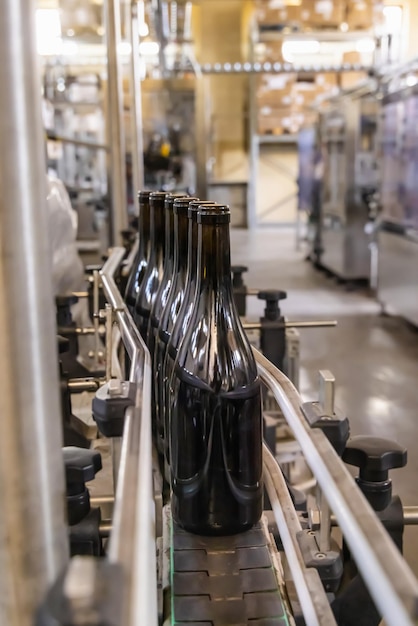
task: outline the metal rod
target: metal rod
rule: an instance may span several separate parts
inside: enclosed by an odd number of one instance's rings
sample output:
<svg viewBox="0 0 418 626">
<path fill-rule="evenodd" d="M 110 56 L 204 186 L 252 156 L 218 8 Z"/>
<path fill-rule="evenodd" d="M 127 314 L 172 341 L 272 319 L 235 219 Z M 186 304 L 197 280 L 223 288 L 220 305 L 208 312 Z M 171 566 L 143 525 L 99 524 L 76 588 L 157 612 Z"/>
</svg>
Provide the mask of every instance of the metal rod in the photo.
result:
<svg viewBox="0 0 418 626">
<path fill-rule="evenodd" d="M 101 271 L 102 282 L 107 299 L 112 306 L 122 339 L 131 361 L 130 380 L 138 384 L 138 389 L 136 406 L 127 409 L 124 429 L 117 489 L 114 506 L 113 525 L 109 548 L 109 557 L 111 561 L 120 563 L 123 568 L 126 582 L 124 603 L 125 611 L 123 626 L 135 626 L 142 624 L 157 626 L 158 622 L 157 587 L 157 570 L 155 546 L 155 509 L 153 497 L 151 420 L 151 362 L 150 355 L 129 313 L 113 278 L 125 255 L 125 248 L 115 248 Z"/>
<path fill-rule="evenodd" d="M 93 327 L 58 327 L 58 333 L 64 336 L 68 335 L 87 336 L 92 335 L 96 335 L 96 330 L 93 325 Z M 101 325 L 99 325 L 98 333 L 99 337 L 105 333 L 104 327 Z"/>
<path fill-rule="evenodd" d="M 113 313 L 112 308 L 110 304 L 106 303 L 105 306 L 105 367 L 105 376 L 107 381 L 111 380 L 112 374 L 112 359 L 113 337 Z"/>
<path fill-rule="evenodd" d="M 99 286 L 100 278 L 98 270 L 93 270 L 93 316 L 94 334 L 95 338 L 94 343 L 94 366 L 97 370 L 99 363 L 99 352 L 100 348 L 99 327 L 100 322 L 99 319 Z"/>
<path fill-rule="evenodd" d="M 123 119 L 121 70 L 118 54 L 118 44 L 120 40 L 120 0 L 105 0 L 108 79 L 108 110 L 107 121 L 108 143 L 110 147 L 110 161 L 109 166 L 111 191 L 110 232 L 110 245 L 120 245 L 122 241 L 121 231 L 126 229 L 127 223 L 126 167 L 125 162 L 125 143 L 122 123 Z"/>
<path fill-rule="evenodd" d="M 405 525 L 418 525 L 418 506 L 403 506 L 403 520 Z M 335 515 L 331 515 L 331 525 L 335 527 L 339 525 L 337 519 Z"/>
<path fill-rule="evenodd" d="M 110 495 L 106 496 L 91 496 L 90 499 L 90 503 L 92 507 L 100 507 L 104 505 L 113 505 L 115 499 L 113 495 Z"/>
<path fill-rule="evenodd" d="M 293 328 L 307 329 L 310 328 L 319 328 L 336 327 L 338 323 L 336 320 L 319 320 L 317 321 L 296 321 L 274 322 L 244 322 L 242 325 L 245 330 L 253 330 L 270 329 Z"/>
<path fill-rule="evenodd" d="M 314 475 L 336 517 L 362 576 L 376 605 L 389 626 L 411 626 L 416 623 L 418 612 L 418 582 L 354 481 L 347 469 L 322 431 L 310 428 L 303 415 L 300 408 L 302 401 L 298 393 L 288 378 L 273 365 L 257 350 L 253 348 L 261 378 L 273 393 L 304 454 L 305 459 Z"/>
<path fill-rule="evenodd" d="M 305 620 L 306 624 L 313 626 L 336 625 L 331 609 L 317 571 L 312 569 L 312 575 L 308 573 L 297 539 L 297 535 L 302 529 L 281 471 L 273 456 L 264 443 L 263 449 L 264 471 L 264 479 L 266 488 L 286 555 Z M 308 576 L 316 577 L 316 592 L 312 594 L 313 577 L 308 581 Z"/>
<path fill-rule="evenodd" d="M 69 379 L 67 384 L 68 390 L 72 393 L 95 392 L 105 381 L 100 379 L 94 378 L 80 378 L 78 379 Z"/>
<path fill-rule="evenodd" d="M 99 533 L 101 538 L 108 538 L 110 535 L 112 531 L 112 521 L 110 520 L 102 520 L 99 527 Z"/>
<path fill-rule="evenodd" d="M 131 146 L 132 160 L 133 182 L 134 187 L 133 192 L 136 214 L 139 214 L 139 209 L 137 191 L 144 187 L 144 172 L 143 149 L 141 86 L 140 63 L 139 40 L 139 29 L 138 4 L 137 0 L 132 0 L 131 9 L 131 19 L 129 25 L 129 33 L 131 45 L 130 68 L 130 88 L 131 122 Z"/>
<path fill-rule="evenodd" d="M 47 137 L 49 141 L 50 140 L 62 142 L 81 147 L 85 147 L 91 149 L 101 151 L 99 150 L 109 151 L 109 146 L 105 144 L 95 143 L 97 142 L 91 142 L 69 137 L 67 137 L 55 134 L 48 133 Z"/>
<path fill-rule="evenodd" d="M 34 613 L 47 590 L 64 567 L 68 557 L 68 546 L 63 503 L 65 499 L 57 355 L 47 205 L 45 150 L 41 120 L 40 86 L 34 30 L 35 17 L 34 2 L 26 0 L 3 0 L 0 24 L 0 175 L 1 183 L 0 206 L 0 369 L 1 373 L 0 466 L 0 623 L 5 625 L 28 626 L 33 624 Z"/>
</svg>

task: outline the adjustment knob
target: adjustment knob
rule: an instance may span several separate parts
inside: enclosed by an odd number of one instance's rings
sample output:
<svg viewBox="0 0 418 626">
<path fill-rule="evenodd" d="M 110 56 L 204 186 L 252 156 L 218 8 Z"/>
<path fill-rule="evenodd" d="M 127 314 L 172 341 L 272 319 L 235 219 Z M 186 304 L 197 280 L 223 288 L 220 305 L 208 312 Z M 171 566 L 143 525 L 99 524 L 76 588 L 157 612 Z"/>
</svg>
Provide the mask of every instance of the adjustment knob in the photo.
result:
<svg viewBox="0 0 418 626">
<path fill-rule="evenodd" d="M 102 465 L 101 454 L 94 450 L 88 450 L 72 446 L 63 448 L 65 471 L 67 484 L 84 484 L 94 478 L 97 472 L 102 469 Z"/>
<path fill-rule="evenodd" d="M 287 294 L 285 291 L 277 290 L 263 290 L 258 293 L 258 299 L 266 301 L 266 307 L 264 311 L 265 318 L 271 321 L 279 320 L 281 314 L 278 302 L 287 298 Z"/>
<path fill-rule="evenodd" d="M 360 471 L 359 476 L 361 479 L 372 482 L 379 482 L 387 479 L 389 470 L 406 466 L 407 460 L 407 450 L 398 443 L 388 439 L 371 436 L 358 436 L 350 439 L 347 444 L 343 456 L 343 460 L 348 464 L 358 467 Z"/>
<path fill-rule="evenodd" d="M 89 493 L 85 483 L 93 479 L 98 471 L 102 469 L 101 453 L 93 450 L 87 450 L 71 446 L 63 448 L 66 482 L 68 523 L 71 526 L 78 523 L 90 513 L 90 502 Z"/>
<path fill-rule="evenodd" d="M 231 266 L 233 287 L 237 288 L 245 286 L 244 285 L 242 274 L 248 271 L 248 267 L 244 266 L 237 265 L 237 266 Z"/>
<path fill-rule="evenodd" d="M 388 506 L 392 497 L 391 481 L 388 476 L 389 470 L 406 466 L 407 460 L 407 450 L 398 443 L 388 439 L 370 436 L 357 436 L 348 441 L 342 457 L 346 463 L 359 468 L 359 475 L 356 480 L 360 488 L 376 512 L 382 510 Z"/>
</svg>

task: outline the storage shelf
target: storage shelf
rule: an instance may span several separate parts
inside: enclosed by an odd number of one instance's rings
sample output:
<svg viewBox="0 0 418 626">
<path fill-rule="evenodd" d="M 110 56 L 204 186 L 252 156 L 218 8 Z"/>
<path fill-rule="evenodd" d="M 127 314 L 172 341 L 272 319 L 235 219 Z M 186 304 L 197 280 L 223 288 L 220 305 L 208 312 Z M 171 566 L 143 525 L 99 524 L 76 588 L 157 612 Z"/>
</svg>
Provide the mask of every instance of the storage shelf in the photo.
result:
<svg viewBox="0 0 418 626">
<path fill-rule="evenodd" d="M 290 134 L 278 135 L 270 134 L 272 135 L 267 134 L 265 135 L 261 134 L 257 134 L 252 138 L 260 144 L 293 144 L 297 143 L 298 139 L 298 134 Z"/>
</svg>

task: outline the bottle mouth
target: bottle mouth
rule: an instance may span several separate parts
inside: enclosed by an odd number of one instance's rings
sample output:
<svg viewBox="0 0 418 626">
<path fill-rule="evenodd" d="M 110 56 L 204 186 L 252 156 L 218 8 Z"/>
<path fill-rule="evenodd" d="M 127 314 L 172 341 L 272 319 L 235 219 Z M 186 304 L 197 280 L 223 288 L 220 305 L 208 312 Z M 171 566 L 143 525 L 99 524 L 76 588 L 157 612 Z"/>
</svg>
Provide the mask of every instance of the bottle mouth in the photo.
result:
<svg viewBox="0 0 418 626">
<path fill-rule="evenodd" d="M 168 194 L 164 192 L 151 192 L 149 197 L 150 205 L 154 208 L 164 208 L 165 201 Z"/>
<path fill-rule="evenodd" d="M 199 199 L 195 197 L 187 197 L 185 198 L 179 198 L 174 200 L 173 209 L 173 210 L 175 214 L 184 213 L 188 214 L 187 213 L 190 203 L 194 201 L 198 201 Z"/>
<path fill-rule="evenodd" d="M 149 199 L 150 195 L 152 192 L 148 190 L 142 190 L 138 191 L 138 199 L 141 203 L 141 201 L 145 201 Z"/>
<path fill-rule="evenodd" d="M 213 205 L 214 203 L 215 202 L 209 200 L 209 201 L 194 200 L 189 204 L 188 211 L 188 217 L 192 219 L 193 221 L 197 221 L 197 217 L 198 211 L 200 206 L 209 205 Z"/>
<path fill-rule="evenodd" d="M 187 200 L 188 196 L 183 193 L 171 193 L 166 195 L 165 202 L 165 208 L 168 210 L 173 210 L 173 206 L 175 201 L 179 199 Z"/>
<path fill-rule="evenodd" d="M 203 204 L 199 206 L 197 214 L 197 222 L 200 224 L 224 224 L 230 222 L 231 215 L 229 206 L 221 204 L 215 203 L 210 203 L 206 204 Z"/>
</svg>

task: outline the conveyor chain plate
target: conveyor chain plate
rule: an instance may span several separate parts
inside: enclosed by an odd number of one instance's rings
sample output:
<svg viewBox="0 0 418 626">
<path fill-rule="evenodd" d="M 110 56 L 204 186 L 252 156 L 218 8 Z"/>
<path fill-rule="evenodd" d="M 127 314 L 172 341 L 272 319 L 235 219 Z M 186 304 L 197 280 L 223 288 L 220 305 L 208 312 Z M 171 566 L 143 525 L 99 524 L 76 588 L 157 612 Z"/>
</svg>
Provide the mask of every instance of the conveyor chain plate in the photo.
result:
<svg viewBox="0 0 418 626">
<path fill-rule="evenodd" d="M 267 541 L 267 535 L 261 523 L 244 533 L 227 537 L 204 537 L 191 534 L 186 532 L 173 523 L 172 528 L 171 553 L 172 623 L 178 626 L 247 626 L 288 626 L 288 621 L 280 592 Z"/>
</svg>

